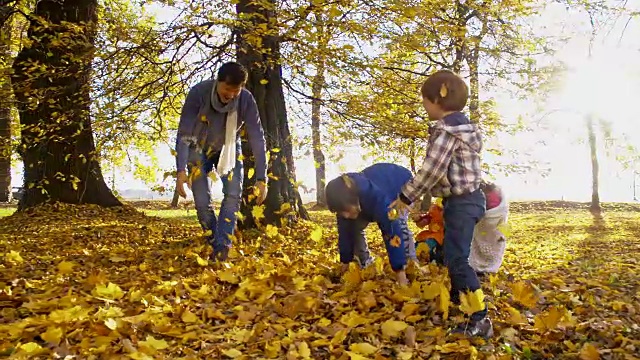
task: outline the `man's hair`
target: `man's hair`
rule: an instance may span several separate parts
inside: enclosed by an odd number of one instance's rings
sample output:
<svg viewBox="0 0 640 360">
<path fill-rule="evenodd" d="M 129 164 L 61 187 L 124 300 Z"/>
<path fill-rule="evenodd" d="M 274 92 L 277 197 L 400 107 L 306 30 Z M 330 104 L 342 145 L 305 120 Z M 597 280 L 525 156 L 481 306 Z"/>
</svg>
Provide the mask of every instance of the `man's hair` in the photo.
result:
<svg viewBox="0 0 640 360">
<path fill-rule="evenodd" d="M 247 82 L 248 76 L 248 72 L 244 66 L 236 62 L 227 62 L 222 65 L 219 69 L 217 75 L 217 80 L 233 86 L 239 86 L 243 85 Z"/>
<path fill-rule="evenodd" d="M 427 98 L 431 103 L 436 103 L 445 111 L 462 111 L 466 105 L 469 94 L 469 89 L 466 83 L 460 76 L 449 70 L 444 69 L 437 71 L 428 77 L 421 87 L 421 93 L 423 98 Z"/>
<path fill-rule="evenodd" d="M 340 212 L 348 210 L 352 206 L 356 206 L 359 204 L 358 191 L 357 187 L 354 181 L 346 175 L 343 175 L 332 180 L 326 185 L 325 194 L 327 206 L 330 211 L 334 213 Z"/>
</svg>

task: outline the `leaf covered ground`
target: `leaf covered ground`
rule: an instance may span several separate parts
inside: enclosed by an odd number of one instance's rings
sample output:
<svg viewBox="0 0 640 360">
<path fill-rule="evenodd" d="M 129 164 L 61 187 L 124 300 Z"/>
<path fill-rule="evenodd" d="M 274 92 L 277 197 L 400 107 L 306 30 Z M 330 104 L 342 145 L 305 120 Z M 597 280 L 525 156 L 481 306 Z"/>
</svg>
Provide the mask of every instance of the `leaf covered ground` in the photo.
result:
<svg viewBox="0 0 640 360">
<path fill-rule="evenodd" d="M 0 219 L 0 357 L 23 358 L 50 358 L 71 355 L 85 359 L 195 359 L 208 358 L 263 359 L 425 359 L 429 358 L 494 359 L 637 359 L 640 351 L 640 262 L 640 213 L 627 208 L 608 208 L 604 221 L 595 222 L 582 208 L 518 207 L 511 215 L 510 237 L 502 272 L 483 281 L 497 335 L 488 342 L 446 337 L 447 327 L 462 319 L 462 313 L 448 302 L 446 271 L 431 264 L 410 268 L 411 287 L 401 289 L 393 284 L 380 238 L 374 225 L 369 228 L 369 242 L 377 258 L 376 265 L 362 272 L 354 268 L 342 278 L 337 275 L 336 229 L 328 212 L 312 212 L 313 220 L 293 228 L 244 233 L 227 266 L 211 266 L 205 261 L 208 251 L 192 212 L 176 211 L 163 218 L 146 216 L 132 208 L 106 210 L 91 206 L 49 205 Z"/>
</svg>

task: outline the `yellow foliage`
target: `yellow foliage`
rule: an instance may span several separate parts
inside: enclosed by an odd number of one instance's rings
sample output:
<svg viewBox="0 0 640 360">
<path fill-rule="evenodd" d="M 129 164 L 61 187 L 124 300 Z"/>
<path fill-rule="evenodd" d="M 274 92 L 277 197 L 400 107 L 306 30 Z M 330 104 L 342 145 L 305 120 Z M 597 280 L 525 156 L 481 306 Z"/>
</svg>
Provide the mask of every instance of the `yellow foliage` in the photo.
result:
<svg viewBox="0 0 640 360">
<path fill-rule="evenodd" d="M 412 282 L 410 287 L 396 288 L 381 235 L 374 225 L 367 229 L 367 241 L 376 261 L 364 271 L 354 262 L 340 279 L 336 245 L 335 215 L 312 211 L 315 223 L 304 222 L 289 228 L 264 227 L 242 233 L 244 238 L 233 243 L 238 255 L 226 263 L 200 263 L 195 255 L 209 252 L 198 223 L 192 220 L 148 217 L 131 210 L 83 206 L 54 211 L 45 207 L 46 216 L 31 222 L 32 214 L 17 214 L 0 222 L 0 245 L 4 262 L 0 263 L 0 282 L 0 353 L 15 358 L 37 357 L 53 358 L 56 351 L 65 351 L 79 358 L 123 356 L 138 359 L 199 357 L 294 359 L 334 357 L 338 359 L 411 359 L 452 357 L 485 359 L 570 356 L 586 360 L 634 354 L 636 344 L 629 331 L 638 321 L 635 275 L 640 268 L 633 251 L 640 246 L 630 226 L 623 237 L 612 228 L 590 243 L 591 219 L 578 213 L 542 216 L 512 214 L 512 225 L 516 228 L 501 271 L 482 281 L 482 291 L 461 295 L 460 309 L 467 314 L 479 310 L 486 300 L 497 332 L 487 348 L 482 342 L 447 337 L 448 328 L 464 319 L 457 309 L 449 314 L 450 303 L 448 271 L 442 266 L 420 263 L 406 270 Z M 545 236 L 543 228 L 553 228 L 556 223 L 573 228 L 564 235 Z M 25 259 L 21 264 L 6 261 L 7 243 Z M 607 214 L 619 224 L 628 224 L 628 215 Z M 277 231 L 277 237 L 268 238 L 267 231 Z M 609 246 L 601 247 L 603 238 Z"/>
</svg>

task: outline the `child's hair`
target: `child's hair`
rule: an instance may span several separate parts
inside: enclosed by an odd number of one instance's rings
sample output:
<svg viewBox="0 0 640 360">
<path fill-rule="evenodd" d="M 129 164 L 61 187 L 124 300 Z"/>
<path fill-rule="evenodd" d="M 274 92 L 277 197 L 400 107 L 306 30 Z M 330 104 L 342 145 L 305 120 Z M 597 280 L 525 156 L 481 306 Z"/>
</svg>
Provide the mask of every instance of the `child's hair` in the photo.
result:
<svg viewBox="0 0 640 360">
<path fill-rule="evenodd" d="M 352 206 L 356 206 L 359 204 L 358 191 L 356 184 L 346 175 L 342 175 L 330 181 L 325 188 L 325 196 L 328 209 L 333 213 L 347 211 Z"/>
<path fill-rule="evenodd" d="M 445 111 L 462 111 L 466 105 L 469 94 L 469 89 L 466 83 L 460 76 L 449 70 L 444 69 L 437 71 L 428 77 L 421 87 L 421 93 L 423 98 L 427 98 L 431 103 L 436 103 Z"/>
</svg>

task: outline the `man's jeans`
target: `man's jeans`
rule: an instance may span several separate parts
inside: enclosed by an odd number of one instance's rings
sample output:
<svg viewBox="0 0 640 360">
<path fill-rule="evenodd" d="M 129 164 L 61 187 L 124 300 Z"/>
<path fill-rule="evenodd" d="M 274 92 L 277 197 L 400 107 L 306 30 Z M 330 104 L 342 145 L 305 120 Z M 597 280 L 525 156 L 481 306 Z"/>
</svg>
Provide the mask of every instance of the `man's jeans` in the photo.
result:
<svg viewBox="0 0 640 360">
<path fill-rule="evenodd" d="M 218 252 L 231 245 L 231 240 L 235 227 L 241 199 L 243 179 L 243 164 L 238 155 L 235 167 L 229 174 L 220 176 L 222 183 L 223 199 L 218 217 L 215 215 L 211 201 L 211 191 L 208 174 L 216 167 L 221 152 L 212 154 L 208 157 L 203 153 L 191 148 L 189 158 L 189 173 L 193 172 L 195 168 L 199 168 L 199 175 L 192 179 L 192 189 L 197 216 L 204 231 L 211 230 L 211 234 L 206 239 L 212 246 L 214 251 Z M 238 144 L 237 155 L 241 152 Z"/>
<path fill-rule="evenodd" d="M 338 217 L 338 228 L 345 232 L 346 236 L 342 237 L 343 241 L 338 243 L 341 263 L 348 263 L 355 259 L 362 268 L 369 265 L 373 262 L 373 258 L 370 253 L 367 243 L 365 233 L 365 229 L 370 222 L 361 218 L 353 220 Z M 402 241 L 404 248 L 405 255 L 407 260 L 416 260 L 415 245 L 412 234 L 408 227 L 406 218 L 402 218 L 397 220 L 402 222 Z"/>
<path fill-rule="evenodd" d="M 472 193 L 458 196 L 454 195 L 443 199 L 444 214 L 444 239 L 443 243 L 444 257 L 444 262 L 448 269 L 451 280 L 451 301 L 459 304 L 459 292 L 474 291 L 481 287 L 476 273 L 470 265 L 468 260 L 475 226 L 485 213 L 485 199 L 484 194 L 481 190 L 477 190 Z M 485 317 L 488 311 L 484 310 L 473 314 L 471 318 L 476 321 Z"/>
</svg>

